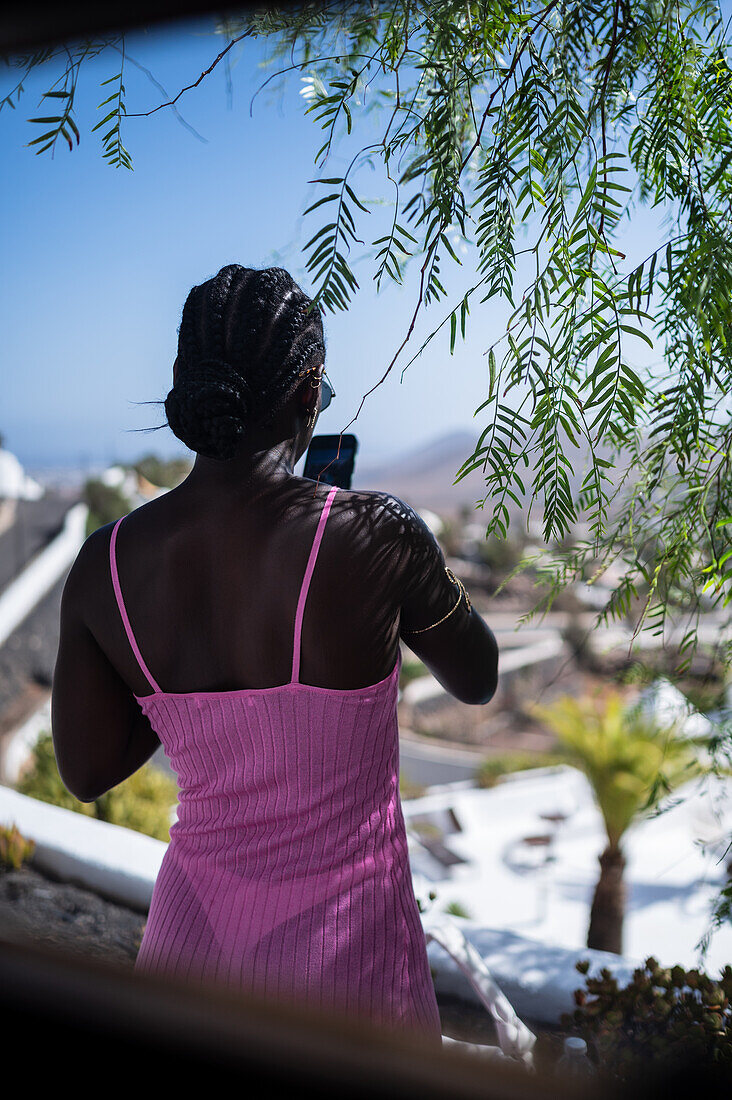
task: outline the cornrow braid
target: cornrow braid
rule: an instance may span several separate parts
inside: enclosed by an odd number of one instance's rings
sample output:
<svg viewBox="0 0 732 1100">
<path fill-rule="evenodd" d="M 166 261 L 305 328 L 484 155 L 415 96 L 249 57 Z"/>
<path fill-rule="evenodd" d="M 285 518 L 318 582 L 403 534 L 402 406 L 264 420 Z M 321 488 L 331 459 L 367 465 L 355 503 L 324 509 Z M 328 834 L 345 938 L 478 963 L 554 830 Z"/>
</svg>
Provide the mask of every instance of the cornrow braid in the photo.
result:
<svg viewBox="0 0 732 1100">
<path fill-rule="evenodd" d="M 185 303 L 179 329 L 177 378 L 164 403 L 168 422 L 175 435 L 197 453 L 226 461 L 234 456 L 240 439 L 253 424 L 272 421 L 297 388 L 303 375 L 326 356 L 321 312 L 283 268 L 252 269 L 230 264 L 208 281 L 192 289 Z"/>
</svg>

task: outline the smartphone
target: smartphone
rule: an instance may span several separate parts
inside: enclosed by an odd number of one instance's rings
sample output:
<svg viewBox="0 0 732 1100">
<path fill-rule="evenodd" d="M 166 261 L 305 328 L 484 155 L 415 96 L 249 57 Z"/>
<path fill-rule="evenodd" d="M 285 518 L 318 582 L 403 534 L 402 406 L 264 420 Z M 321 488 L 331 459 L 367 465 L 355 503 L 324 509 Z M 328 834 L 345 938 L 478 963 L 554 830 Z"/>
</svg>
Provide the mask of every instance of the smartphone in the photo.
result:
<svg viewBox="0 0 732 1100">
<path fill-rule="evenodd" d="M 303 473 L 305 478 L 341 487 L 346 489 L 350 489 L 358 445 L 356 437 L 351 433 L 341 435 L 321 435 L 312 437 L 307 453 Z"/>
</svg>

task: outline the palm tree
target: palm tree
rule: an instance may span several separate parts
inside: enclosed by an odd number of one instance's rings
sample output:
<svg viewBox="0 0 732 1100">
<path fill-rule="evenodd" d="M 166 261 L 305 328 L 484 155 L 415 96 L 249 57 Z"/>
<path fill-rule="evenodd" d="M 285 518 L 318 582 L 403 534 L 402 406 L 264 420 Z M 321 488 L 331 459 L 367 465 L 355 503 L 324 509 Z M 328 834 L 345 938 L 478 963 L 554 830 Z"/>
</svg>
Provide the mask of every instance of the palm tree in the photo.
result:
<svg viewBox="0 0 732 1100">
<path fill-rule="evenodd" d="M 627 708 L 621 694 L 614 690 L 580 699 L 565 695 L 548 706 L 533 705 L 530 710 L 558 736 L 562 757 L 585 774 L 592 787 L 607 832 L 607 845 L 599 857 L 600 873 L 592 902 L 586 947 L 621 954 L 626 894 L 624 876 L 626 860 L 620 841 L 633 821 L 654 809 L 664 796 L 691 779 L 708 773 L 711 769 L 699 759 L 697 748 L 704 740 L 682 736 L 678 725 L 661 725 L 644 714 L 639 707 Z"/>
</svg>

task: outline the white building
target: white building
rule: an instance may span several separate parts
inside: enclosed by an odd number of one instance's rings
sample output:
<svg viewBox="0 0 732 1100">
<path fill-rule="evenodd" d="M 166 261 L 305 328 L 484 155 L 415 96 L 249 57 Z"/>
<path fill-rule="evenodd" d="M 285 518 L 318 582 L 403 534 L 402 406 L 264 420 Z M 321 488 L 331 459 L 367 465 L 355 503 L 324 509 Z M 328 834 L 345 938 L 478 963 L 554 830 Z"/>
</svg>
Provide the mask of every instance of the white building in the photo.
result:
<svg viewBox="0 0 732 1100">
<path fill-rule="evenodd" d="M 26 473 L 16 456 L 8 450 L 0 449 L 0 500 L 36 500 L 43 496 L 45 491 L 43 487 Z"/>
</svg>

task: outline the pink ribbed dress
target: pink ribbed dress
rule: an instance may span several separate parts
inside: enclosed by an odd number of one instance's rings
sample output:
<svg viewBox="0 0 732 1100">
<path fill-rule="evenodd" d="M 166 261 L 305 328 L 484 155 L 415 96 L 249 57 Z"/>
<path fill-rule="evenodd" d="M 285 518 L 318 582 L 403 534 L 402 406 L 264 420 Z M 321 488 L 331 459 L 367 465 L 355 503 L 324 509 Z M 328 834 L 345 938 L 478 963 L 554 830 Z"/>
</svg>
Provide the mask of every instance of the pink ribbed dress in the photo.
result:
<svg viewBox="0 0 732 1100">
<path fill-rule="evenodd" d="M 129 642 L 154 693 L 135 697 L 159 738 L 177 776 L 180 791 L 178 812 L 154 890 L 136 968 L 225 983 L 270 996 L 368 1017 L 376 1023 L 413 1030 L 441 1044 L 441 1025 L 409 863 L 405 826 L 400 803 L 397 698 L 401 654 L 388 678 L 358 689 L 327 689 L 298 682 L 301 629 L 308 590 L 336 487 L 332 488 L 324 505 L 302 583 L 295 618 L 291 682 L 271 688 L 181 693 L 164 692 L 151 676 L 134 637 L 122 596 L 114 553 L 119 519 L 110 536 L 110 567 L 115 594 Z"/>
</svg>

